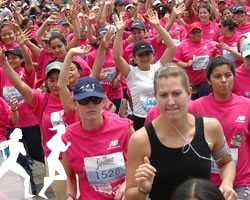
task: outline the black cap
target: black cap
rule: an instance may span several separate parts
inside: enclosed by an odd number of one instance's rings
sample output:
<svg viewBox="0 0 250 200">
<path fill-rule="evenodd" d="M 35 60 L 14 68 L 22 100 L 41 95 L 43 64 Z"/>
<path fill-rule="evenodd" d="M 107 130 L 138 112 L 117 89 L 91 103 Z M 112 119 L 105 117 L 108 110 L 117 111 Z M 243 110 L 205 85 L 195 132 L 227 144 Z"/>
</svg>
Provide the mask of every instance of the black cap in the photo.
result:
<svg viewBox="0 0 250 200">
<path fill-rule="evenodd" d="M 20 48 L 12 48 L 10 49 L 6 51 L 5 52 L 6 57 L 9 53 L 10 53 L 18 56 L 23 58 L 23 54 Z"/>
<path fill-rule="evenodd" d="M 154 50 L 153 48 L 148 42 L 141 40 L 137 42 L 136 42 L 133 48 L 133 55 L 139 55 L 145 52 L 152 52 L 153 54 Z"/>
</svg>

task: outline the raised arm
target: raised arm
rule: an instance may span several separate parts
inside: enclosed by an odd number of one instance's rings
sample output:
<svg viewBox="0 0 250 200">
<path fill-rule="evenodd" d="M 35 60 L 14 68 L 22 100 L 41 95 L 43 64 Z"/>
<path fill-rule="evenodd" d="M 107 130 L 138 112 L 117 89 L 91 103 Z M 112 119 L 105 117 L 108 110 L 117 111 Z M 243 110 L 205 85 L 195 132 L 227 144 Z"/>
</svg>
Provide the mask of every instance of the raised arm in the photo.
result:
<svg viewBox="0 0 250 200">
<path fill-rule="evenodd" d="M 161 37 L 167 46 L 167 49 L 166 49 L 161 57 L 160 61 L 162 65 L 164 65 L 170 62 L 172 62 L 172 60 L 175 54 L 176 48 L 176 46 L 174 42 L 169 34 L 160 24 L 159 17 L 158 19 L 157 12 L 155 12 L 151 9 L 150 8 L 147 12 L 147 16 L 149 21 L 155 28 L 158 32 Z"/>
<path fill-rule="evenodd" d="M 9 64 L 5 56 L 5 53 L 3 49 L 0 49 L 0 61 L 5 72 L 10 81 L 11 81 L 17 90 L 21 93 L 24 98 L 24 99 L 29 105 L 33 106 L 34 104 L 34 94 L 32 89 L 24 82 L 23 82 L 19 76 L 13 69 Z"/>
<path fill-rule="evenodd" d="M 24 44 L 26 40 L 30 40 L 28 38 L 30 32 L 27 30 L 23 31 L 25 32 L 19 32 L 19 34 L 17 36 L 17 41 L 19 44 L 21 48 L 21 50 L 23 54 L 25 62 L 25 66 L 28 73 L 30 74 L 32 72 L 33 68 L 33 63 L 31 57 L 26 48 Z"/>
<path fill-rule="evenodd" d="M 124 58 L 123 58 L 121 53 L 122 49 L 122 43 L 123 33 L 126 26 L 123 20 L 121 19 L 116 15 L 114 15 L 114 22 L 117 29 L 113 46 L 113 58 L 117 66 L 117 67 L 120 71 L 122 75 L 126 78 L 128 75 L 130 71 L 130 67 L 129 65 Z"/>
<path fill-rule="evenodd" d="M 60 73 L 57 85 L 58 85 L 59 93 L 62 105 L 64 109 L 65 113 L 69 113 L 70 111 L 74 109 L 73 98 L 68 88 L 68 84 L 69 74 L 72 62 L 74 56 L 78 55 L 82 55 L 88 53 L 90 49 L 90 47 L 88 46 L 83 46 L 79 47 L 71 48 L 67 54 L 64 60 L 63 67 Z"/>
<path fill-rule="evenodd" d="M 80 29 L 79 24 L 80 24 L 79 20 L 77 16 L 80 11 L 80 7 L 77 5 L 73 5 L 73 7 L 71 11 L 72 24 L 73 28 L 73 36 L 72 40 L 68 43 L 67 48 L 68 50 L 73 47 L 76 47 L 77 46 L 80 39 Z"/>
<path fill-rule="evenodd" d="M 94 63 L 92 69 L 91 75 L 97 79 L 100 79 L 101 70 L 103 66 L 106 53 L 107 50 L 110 46 L 111 40 L 114 34 L 114 30 L 112 28 L 111 30 L 107 30 L 109 31 L 103 36 L 102 36 L 98 50 L 96 58 Z"/>
<path fill-rule="evenodd" d="M 11 109 L 12 114 L 11 115 L 11 123 L 13 126 L 17 124 L 19 120 L 18 105 L 18 101 L 15 95 L 11 97 L 9 102 Z"/>
</svg>

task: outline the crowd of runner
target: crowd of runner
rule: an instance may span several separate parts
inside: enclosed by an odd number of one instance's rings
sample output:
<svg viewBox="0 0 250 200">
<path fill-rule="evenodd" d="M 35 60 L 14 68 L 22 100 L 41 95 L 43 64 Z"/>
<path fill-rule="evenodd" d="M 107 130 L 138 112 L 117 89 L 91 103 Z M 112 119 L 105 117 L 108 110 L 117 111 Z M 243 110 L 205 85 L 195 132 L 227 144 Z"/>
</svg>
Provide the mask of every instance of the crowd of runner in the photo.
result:
<svg viewBox="0 0 250 200">
<path fill-rule="evenodd" d="M 23 135 L 22 141 L 27 152 L 26 156 L 20 154 L 17 161 L 29 175 L 33 194 L 39 194 L 33 179 L 31 167 L 35 160 L 43 163 L 48 175 L 52 176 L 48 164 L 48 157 L 55 147 L 46 143 L 56 134 L 55 127 L 62 124 L 66 125 L 66 132 L 62 136 L 62 140 L 67 147 L 66 151 L 60 154 L 59 158 L 67 175 L 67 180 L 55 181 L 52 185 L 57 200 L 138 200 L 203 199 L 220 200 L 250 199 L 250 32 L 250 0 L 79 0 L 1 0 L 0 8 L 0 142 L 7 141 L 15 128 L 21 128 Z M 4 162 L 3 151 L 7 150 L 1 147 L 0 162 Z"/>
</svg>

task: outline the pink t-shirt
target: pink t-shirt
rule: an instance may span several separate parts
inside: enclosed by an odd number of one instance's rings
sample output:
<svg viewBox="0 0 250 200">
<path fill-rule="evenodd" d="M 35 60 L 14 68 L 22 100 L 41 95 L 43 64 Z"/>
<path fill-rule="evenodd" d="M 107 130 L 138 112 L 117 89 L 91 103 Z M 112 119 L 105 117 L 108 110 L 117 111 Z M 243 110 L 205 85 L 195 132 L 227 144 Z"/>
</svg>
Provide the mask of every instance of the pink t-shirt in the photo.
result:
<svg viewBox="0 0 250 200">
<path fill-rule="evenodd" d="M 187 62 L 190 60 L 194 60 L 193 65 L 189 67 L 185 68 L 186 71 L 189 77 L 190 81 L 192 85 L 196 85 L 206 81 L 205 74 L 205 70 L 210 58 L 211 59 L 214 58 L 219 52 L 217 48 L 208 40 L 201 39 L 201 41 L 199 42 L 194 42 L 190 39 L 189 39 L 182 41 L 180 45 L 177 47 L 176 52 L 174 59 L 174 62 L 182 61 L 183 62 Z"/>
<path fill-rule="evenodd" d="M 223 36 L 219 37 L 218 42 L 220 43 L 224 43 L 228 45 L 230 47 L 239 52 L 240 52 L 240 42 L 243 36 L 240 32 L 234 32 L 234 34 L 230 37 Z M 234 62 L 235 66 L 238 67 L 243 63 L 242 61 L 238 61 L 233 55 L 233 54 L 226 50 L 220 49 L 220 54 L 225 58 L 233 62 Z"/>
<path fill-rule="evenodd" d="M 245 66 L 245 64 L 242 65 L 236 69 L 236 74 L 235 78 L 234 85 L 232 92 L 240 96 L 244 96 L 248 98 L 250 98 L 250 70 L 247 70 Z"/>
<path fill-rule="evenodd" d="M 25 127 L 33 126 L 38 124 L 35 117 L 32 113 L 31 110 L 26 102 L 25 103 L 23 97 L 8 78 L 3 69 L 1 67 L 0 69 L 0 93 L 1 95 L 5 100 L 8 103 L 13 94 L 14 95 L 16 96 L 18 100 L 19 122 L 14 127 L 22 128 Z M 30 74 L 27 72 L 25 67 L 20 67 L 14 71 L 16 71 L 16 72 L 22 80 L 23 81 L 32 88 L 33 88 L 34 84 L 34 80 L 35 74 L 34 68 Z"/>
<path fill-rule="evenodd" d="M 34 113 L 41 128 L 43 135 L 43 144 L 45 156 L 46 156 L 47 158 L 51 151 L 50 150 L 47 146 L 46 144 L 56 133 L 56 131 L 52 131 L 48 128 L 52 128 L 60 124 L 66 124 L 63 120 L 64 111 L 62 106 L 61 103 L 60 99 L 56 98 L 50 93 L 41 93 L 37 90 L 33 90 L 34 92 L 34 104 L 32 108 L 33 113 Z"/>
<path fill-rule="evenodd" d="M 150 109 L 148 113 L 146 118 L 145 123 L 146 124 L 152 121 L 157 118 L 160 114 L 160 110 L 158 106 L 159 105 L 156 105 Z"/>
<path fill-rule="evenodd" d="M 0 144 L 3 140 L 4 142 L 7 138 L 6 128 L 11 126 L 11 114 L 9 106 L 0 96 L 0 113 L 1 111 L 0 118 Z"/>
<path fill-rule="evenodd" d="M 234 160 L 236 164 L 236 176 L 234 182 L 234 186 L 246 186 L 250 184 L 250 135 L 249 131 L 250 125 L 250 100 L 246 98 L 232 94 L 231 98 L 227 101 L 223 102 L 219 102 L 215 100 L 214 95 L 210 94 L 211 95 L 202 97 L 197 100 L 190 103 L 188 109 L 190 113 L 196 114 L 207 117 L 214 117 L 218 119 L 222 126 L 226 140 L 231 150 L 232 155 Z M 217 185 L 221 184 L 220 177 L 217 170 L 212 166 L 212 181 Z"/>
<path fill-rule="evenodd" d="M 205 25 L 206 24 L 201 24 L 202 28 L 202 37 L 203 39 L 207 39 L 211 41 L 218 41 L 219 35 L 219 31 L 218 24 L 211 21 L 209 23 Z"/>
<path fill-rule="evenodd" d="M 236 28 L 236 30 L 242 33 L 243 34 L 249 33 L 250 31 L 250 21 L 246 22 L 245 24 L 243 24 Z"/>
<path fill-rule="evenodd" d="M 105 73 L 107 74 L 107 78 L 103 80 L 100 81 L 107 96 L 110 100 L 122 98 L 123 94 L 121 85 L 119 85 L 117 89 L 113 89 L 112 87 L 113 81 L 117 76 L 119 72 L 113 59 L 112 53 L 112 49 L 110 48 L 109 48 L 106 53 L 104 63 L 102 68 L 101 73 Z M 92 68 L 96 59 L 98 50 L 96 49 L 88 54 L 87 59 L 86 59 L 89 66 Z"/>
<path fill-rule="evenodd" d="M 81 122 L 78 122 L 67 127 L 66 132 L 62 137 L 64 143 L 71 142 L 71 144 L 66 153 L 67 158 L 72 169 L 79 176 L 80 190 L 80 194 L 79 200 L 91 200 L 96 199 L 109 200 L 113 200 L 117 189 L 119 189 L 120 185 L 124 182 L 126 173 L 127 151 L 129 136 L 129 130 L 132 124 L 132 122 L 126 118 L 112 117 L 107 116 L 107 112 L 103 112 L 104 122 L 98 129 L 91 131 L 86 130 L 82 128 Z"/>
</svg>

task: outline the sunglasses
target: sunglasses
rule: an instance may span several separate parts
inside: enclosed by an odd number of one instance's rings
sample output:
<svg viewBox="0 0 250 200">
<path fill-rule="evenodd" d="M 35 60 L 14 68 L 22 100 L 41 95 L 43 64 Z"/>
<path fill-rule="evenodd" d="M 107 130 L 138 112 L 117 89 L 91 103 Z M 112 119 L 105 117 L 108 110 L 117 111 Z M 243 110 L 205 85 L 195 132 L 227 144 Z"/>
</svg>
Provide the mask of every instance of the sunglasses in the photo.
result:
<svg viewBox="0 0 250 200">
<path fill-rule="evenodd" d="M 88 105 L 90 101 L 94 104 L 97 105 L 101 103 L 103 99 L 104 98 L 96 97 L 87 97 L 89 98 L 85 98 L 78 101 L 79 104 L 82 105 Z"/>
</svg>

